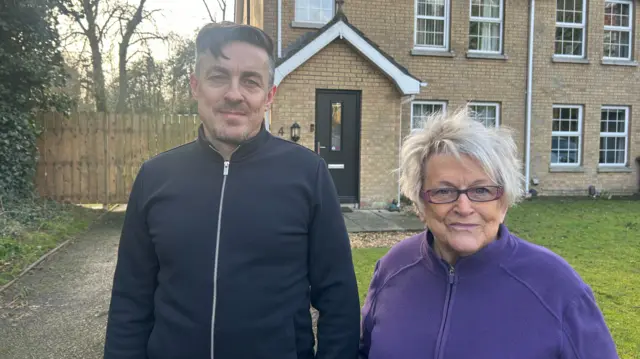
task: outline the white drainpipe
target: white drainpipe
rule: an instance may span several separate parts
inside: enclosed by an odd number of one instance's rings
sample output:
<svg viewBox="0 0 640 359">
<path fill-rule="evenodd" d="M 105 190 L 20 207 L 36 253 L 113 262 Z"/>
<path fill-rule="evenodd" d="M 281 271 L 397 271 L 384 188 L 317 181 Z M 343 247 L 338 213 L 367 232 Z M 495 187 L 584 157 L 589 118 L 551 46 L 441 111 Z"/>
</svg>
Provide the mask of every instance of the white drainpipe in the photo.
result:
<svg viewBox="0 0 640 359">
<path fill-rule="evenodd" d="M 401 162 L 402 137 L 403 126 L 402 117 L 403 109 L 403 105 L 415 99 L 415 95 L 410 95 L 400 100 L 400 109 L 399 113 L 400 113 L 399 121 L 400 129 L 399 127 L 398 146 L 399 151 L 398 156 L 399 163 L 398 161 L 398 167 L 400 166 Z M 400 203 L 401 198 L 400 177 L 400 172 L 398 172 L 397 191 L 397 203 L 400 208 L 401 202 Z"/>
<path fill-rule="evenodd" d="M 526 148 L 525 153 L 525 195 L 529 194 L 530 178 L 531 156 L 531 141 L 532 93 L 533 71 L 533 53 L 535 15 L 535 0 L 530 0 L 530 26 L 529 30 L 528 68 L 527 77 L 526 122 L 526 139 L 525 144 Z"/>
<path fill-rule="evenodd" d="M 281 26 L 282 20 L 282 0 L 278 0 L 277 7 L 278 7 L 277 12 L 277 32 L 278 54 L 278 58 L 282 58 L 282 30 Z"/>
</svg>

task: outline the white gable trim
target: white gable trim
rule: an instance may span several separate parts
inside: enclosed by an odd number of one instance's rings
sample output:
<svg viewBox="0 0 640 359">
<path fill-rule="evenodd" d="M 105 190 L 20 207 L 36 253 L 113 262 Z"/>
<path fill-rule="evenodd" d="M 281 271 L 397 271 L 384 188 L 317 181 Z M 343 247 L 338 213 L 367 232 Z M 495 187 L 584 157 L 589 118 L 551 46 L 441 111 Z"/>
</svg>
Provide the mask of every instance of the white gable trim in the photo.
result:
<svg viewBox="0 0 640 359">
<path fill-rule="evenodd" d="M 279 86 L 283 79 L 324 48 L 338 37 L 345 39 L 370 61 L 375 64 L 388 76 L 393 79 L 401 91 L 404 95 L 419 94 L 421 86 L 426 86 L 426 83 L 422 83 L 414 78 L 406 74 L 390 61 L 346 24 L 340 20 L 284 62 L 277 67 L 275 71 L 275 85 Z"/>
</svg>

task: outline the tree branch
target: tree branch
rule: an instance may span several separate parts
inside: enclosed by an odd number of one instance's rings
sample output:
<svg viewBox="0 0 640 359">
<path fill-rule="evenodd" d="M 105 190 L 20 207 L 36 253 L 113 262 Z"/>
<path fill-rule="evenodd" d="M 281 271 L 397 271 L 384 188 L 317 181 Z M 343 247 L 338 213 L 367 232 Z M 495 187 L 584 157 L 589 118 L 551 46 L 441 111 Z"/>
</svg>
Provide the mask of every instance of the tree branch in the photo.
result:
<svg viewBox="0 0 640 359">
<path fill-rule="evenodd" d="M 206 2 L 206 0 L 203 0 L 203 2 L 205 6 L 210 18 L 212 22 L 215 22 L 215 20 L 212 15 L 208 6 Z"/>
</svg>

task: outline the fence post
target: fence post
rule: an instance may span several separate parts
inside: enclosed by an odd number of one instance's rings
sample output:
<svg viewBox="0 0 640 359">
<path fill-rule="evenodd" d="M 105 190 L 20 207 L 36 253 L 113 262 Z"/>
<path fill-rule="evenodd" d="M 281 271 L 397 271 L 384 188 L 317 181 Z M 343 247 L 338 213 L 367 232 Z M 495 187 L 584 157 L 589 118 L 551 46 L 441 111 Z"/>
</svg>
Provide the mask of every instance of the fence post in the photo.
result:
<svg viewBox="0 0 640 359">
<path fill-rule="evenodd" d="M 109 200 L 110 190 L 109 186 L 110 182 L 110 163 L 108 150 L 109 148 L 110 124 L 109 117 L 107 113 L 102 113 L 103 120 L 104 136 L 104 147 L 105 169 L 104 173 L 105 175 L 104 181 L 105 185 L 105 192 L 103 202 L 103 209 L 108 211 L 109 204 Z"/>
</svg>

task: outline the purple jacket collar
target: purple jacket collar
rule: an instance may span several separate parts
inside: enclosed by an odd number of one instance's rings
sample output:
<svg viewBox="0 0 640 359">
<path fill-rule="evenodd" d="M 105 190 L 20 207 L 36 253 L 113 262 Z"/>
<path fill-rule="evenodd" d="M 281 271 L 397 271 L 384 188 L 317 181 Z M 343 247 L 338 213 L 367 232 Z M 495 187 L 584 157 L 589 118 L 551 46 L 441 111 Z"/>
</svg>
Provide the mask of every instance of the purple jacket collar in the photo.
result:
<svg viewBox="0 0 640 359">
<path fill-rule="evenodd" d="M 453 267 L 457 277 L 467 277 L 479 274 L 487 269 L 499 267 L 504 260 L 511 256 L 516 246 L 516 242 L 504 224 L 500 224 L 498 232 L 497 239 L 475 253 L 471 255 L 459 258 Z M 448 273 L 450 269 L 449 264 L 438 256 L 433 247 L 434 237 L 432 231 L 428 230 L 425 233 L 425 239 L 421 249 L 423 258 L 430 270 L 440 273 Z M 445 269 L 443 272 L 440 268 Z"/>
</svg>

